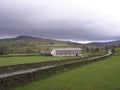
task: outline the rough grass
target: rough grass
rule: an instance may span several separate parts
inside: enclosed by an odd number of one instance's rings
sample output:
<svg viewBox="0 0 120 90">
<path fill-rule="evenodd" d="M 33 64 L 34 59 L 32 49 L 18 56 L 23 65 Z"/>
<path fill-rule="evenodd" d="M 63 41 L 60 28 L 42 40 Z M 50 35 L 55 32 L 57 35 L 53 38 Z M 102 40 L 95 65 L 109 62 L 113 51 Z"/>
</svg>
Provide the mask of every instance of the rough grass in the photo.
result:
<svg viewBox="0 0 120 90">
<path fill-rule="evenodd" d="M 116 48 L 115 50 L 115 54 L 113 55 L 120 55 L 120 48 Z"/>
<path fill-rule="evenodd" d="M 104 60 L 87 65 L 74 69 L 64 72 L 56 74 L 57 75 L 50 76 L 44 79 L 32 82 L 33 83 L 29 83 L 22 86 L 17 87 L 10 90 L 120 90 L 120 56 L 112 56 L 108 58 L 107 58 Z"/>
<path fill-rule="evenodd" d="M 74 58 L 80 58 L 78 57 L 60 57 L 46 56 L 20 56 L 16 57 L 1 57 L 0 60 L 0 66 L 11 65 L 18 64 L 29 63 L 38 62 L 45 61 L 56 60 L 60 60 Z"/>
</svg>

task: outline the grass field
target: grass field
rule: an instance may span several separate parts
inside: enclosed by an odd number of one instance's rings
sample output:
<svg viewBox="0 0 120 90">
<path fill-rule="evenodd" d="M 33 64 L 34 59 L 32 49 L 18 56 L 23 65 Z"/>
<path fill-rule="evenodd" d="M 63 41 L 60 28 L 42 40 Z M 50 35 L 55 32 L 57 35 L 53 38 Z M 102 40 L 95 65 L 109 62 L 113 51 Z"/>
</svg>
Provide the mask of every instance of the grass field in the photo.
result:
<svg viewBox="0 0 120 90">
<path fill-rule="evenodd" d="M 0 60 L 0 66 L 9 65 L 19 64 L 28 63 L 38 62 L 45 61 L 56 60 L 60 60 L 74 58 L 80 58 L 78 57 L 59 57 L 45 56 L 20 56 L 16 57 L 1 57 Z"/>
<path fill-rule="evenodd" d="M 34 53 L 32 54 L 9 54 L 10 57 L 0 57 L 0 66 L 10 65 L 19 64 L 28 63 L 39 62 L 44 61 L 59 60 L 68 59 L 77 58 L 81 58 L 79 57 L 71 56 L 73 57 L 69 56 L 71 57 L 60 57 L 46 56 L 38 56 L 38 53 Z M 85 56 L 92 55 L 102 55 L 106 52 L 102 51 L 94 54 L 88 53 L 86 54 L 84 53 Z M 34 56 L 29 56 L 31 55 L 36 55 Z"/>
<path fill-rule="evenodd" d="M 91 63 L 91 64 L 80 67 L 64 72 L 56 74 L 40 80 L 29 83 L 22 86 L 17 87 L 13 89 L 9 89 L 12 90 L 120 90 L 120 57 L 119 55 L 117 56 L 112 56 L 104 60 L 98 61 L 100 62 Z M 120 49 L 118 49 L 117 54 L 120 52 L 118 52 Z"/>
</svg>

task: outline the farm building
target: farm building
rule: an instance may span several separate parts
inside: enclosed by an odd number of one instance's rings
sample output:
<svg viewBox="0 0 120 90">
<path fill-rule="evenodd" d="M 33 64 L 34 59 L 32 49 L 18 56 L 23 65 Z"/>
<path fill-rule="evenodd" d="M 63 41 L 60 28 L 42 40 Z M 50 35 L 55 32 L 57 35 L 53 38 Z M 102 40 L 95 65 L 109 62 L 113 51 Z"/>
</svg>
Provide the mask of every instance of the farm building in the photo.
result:
<svg viewBox="0 0 120 90">
<path fill-rule="evenodd" d="M 51 56 L 51 52 L 49 51 L 42 51 L 41 50 L 40 55 L 45 56 Z"/>
<path fill-rule="evenodd" d="M 55 48 L 57 49 L 53 49 L 51 52 L 51 55 L 54 56 L 82 56 L 82 49 L 80 48 Z"/>
</svg>

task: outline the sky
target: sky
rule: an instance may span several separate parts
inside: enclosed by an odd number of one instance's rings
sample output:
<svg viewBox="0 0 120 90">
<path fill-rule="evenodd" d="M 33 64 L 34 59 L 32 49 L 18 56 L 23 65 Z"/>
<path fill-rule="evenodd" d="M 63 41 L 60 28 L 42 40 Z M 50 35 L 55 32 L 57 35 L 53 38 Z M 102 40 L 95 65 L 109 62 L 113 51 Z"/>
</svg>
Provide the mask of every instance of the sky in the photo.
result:
<svg viewBox="0 0 120 90">
<path fill-rule="evenodd" d="M 97 42 L 103 41 L 107 41 L 116 40 L 120 39 L 120 10 L 119 12 L 120 6 L 120 0 L 0 0 L 0 38 L 6 38 L 15 37 L 21 35 L 31 36 L 40 37 L 50 38 L 63 40 L 67 40 L 85 43 L 93 41 L 99 41 Z"/>
</svg>

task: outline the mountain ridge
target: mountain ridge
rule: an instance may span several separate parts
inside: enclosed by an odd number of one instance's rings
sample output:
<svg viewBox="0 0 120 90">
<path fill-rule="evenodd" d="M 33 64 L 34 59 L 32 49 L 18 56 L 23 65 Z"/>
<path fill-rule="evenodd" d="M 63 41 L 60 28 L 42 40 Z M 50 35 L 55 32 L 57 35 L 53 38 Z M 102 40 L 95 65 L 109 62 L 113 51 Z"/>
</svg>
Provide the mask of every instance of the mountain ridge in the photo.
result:
<svg viewBox="0 0 120 90">
<path fill-rule="evenodd" d="M 43 43 L 47 44 L 52 43 L 50 44 L 55 43 L 59 43 L 57 44 L 62 43 L 73 43 L 70 41 L 64 41 L 52 39 L 45 38 L 39 37 L 27 36 L 22 35 L 18 36 L 14 38 L 8 38 L 0 39 L 0 43 L 3 42 L 5 43 L 10 42 L 17 42 L 21 43 L 19 42 L 23 43 L 25 39 L 26 42 L 42 42 L 39 44 L 45 44 Z M 92 42 L 87 44 L 99 45 L 103 45 L 112 44 L 116 44 L 120 43 L 120 40 L 114 40 L 116 41 L 104 42 Z M 72 42 L 75 43 L 77 42 Z M 80 43 L 79 42 L 79 44 L 80 44 Z"/>
<path fill-rule="evenodd" d="M 114 40 L 116 41 L 104 42 L 92 42 L 88 44 L 100 45 L 104 45 L 113 44 L 119 44 L 120 42 L 120 40 Z"/>
<path fill-rule="evenodd" d="M 9 44 L 12 45 L 22 45 L 20 44 L 24 45 L 23 44 L 27 46 L 32 45 L 43 45 L 56 44 L 67 44 L 72 42 L 68 41 L 63 41 L 51 39 L 42 38 L 29 36 L 18 36 L 14 38 L 12 38 L 0 39 L 0 43 L 8 44 L 9 46 Z"/>
</svg>

